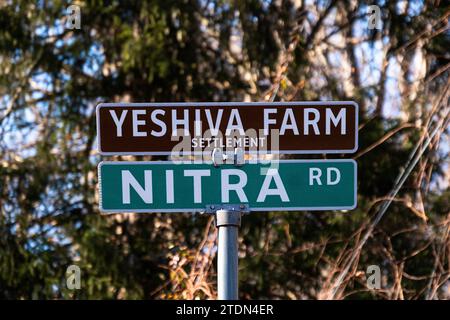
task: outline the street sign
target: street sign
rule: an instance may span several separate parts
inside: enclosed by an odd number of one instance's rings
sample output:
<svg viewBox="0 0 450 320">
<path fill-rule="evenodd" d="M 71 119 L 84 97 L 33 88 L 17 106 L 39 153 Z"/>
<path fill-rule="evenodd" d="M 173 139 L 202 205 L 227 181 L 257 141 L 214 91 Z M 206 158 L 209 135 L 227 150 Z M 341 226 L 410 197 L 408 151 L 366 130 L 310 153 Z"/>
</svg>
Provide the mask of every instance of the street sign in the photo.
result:
<svg viewBox="0 0 450 320">
<path fill-rule="evenodd" d="M 355 160 L 282 160 L 269 163 L 251 162 L 239 167 L 231 165 L 224 165 L 217 167 L 200 163 L 176 163 L 167 161 L 151 162 L 100 162 L 99 167 L 99 180 L 100 210 L 106 212 L 201 212 L 208 208 L 234 204 L 244 204 L 252 211 L 346 210 L 356 208 L 357 180 L 357 166 Z"/>
<path fill-rule="evenodd" d="M 281 102 L 235 103 L 227 102 L 223 103 L 104 103 L 97 105 L 98 151 L 104 155 L 191 155 L 210 154 L 213 149 L 232 150 L 239 147 L 249 154 L 279 153 L 290 154 L 352 153 L 358 149 L 358 105 L 354 102 Z"/>
</svg>

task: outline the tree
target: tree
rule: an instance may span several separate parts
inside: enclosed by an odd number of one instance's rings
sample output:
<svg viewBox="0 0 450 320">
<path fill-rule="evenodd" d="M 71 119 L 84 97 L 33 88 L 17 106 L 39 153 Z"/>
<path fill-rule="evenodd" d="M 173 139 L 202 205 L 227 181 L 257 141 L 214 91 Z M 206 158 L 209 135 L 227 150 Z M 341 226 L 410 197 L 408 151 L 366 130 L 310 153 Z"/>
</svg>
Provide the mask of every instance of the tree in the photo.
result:
<svg viewBox="0 0 450 320">
<path fill-rule="evenodd" d="M 96 166 L 100 159 L 96 151 L 95 107 L 98 102 L 309 100 L 357 100 L 361 106 L 360 148 L 355 157 L 359 165 L 359 207 L 351 212 L 253 214 L 244 218 L 240 234 L 241 297 L 249 298 L 449 298 L 442 289 L 449 276 L 449 233 L 448 148 L 442 147 L 448 139 L 449 47 L 448 12 L 442 2 L 432 6 L 419 1 L 355 2 L 317 1 L 311 5 L 301 1 L 101 1 L 83 2 L 57 1 L 35 2 L 12 0 L 0 4 L 0 160 L 0 298 L 214 298 L 214 243 L 216 235 L 211 219 L 191 214 L 153 214 L 101 215 L 98 210 Z M 380 221 L 375 218 L 395 183 L 396 178 L 417 145 L 422 145 L 436 127 L 436 134 L 407 180 Z M 369 265 L 379 265 L 383 274 L 383 291 L 366 290 L 364 269 Z M 72 291 L 65 287 L 66 267 L 77 264 L 82 271 L 82 290 Z M 379 5 L 382 17 L 382 30 L 368 28 L 368 4 Z M 69 5 L 79 5 L 81 14 L 81 29 L 67 29 Z"/>
</svg>

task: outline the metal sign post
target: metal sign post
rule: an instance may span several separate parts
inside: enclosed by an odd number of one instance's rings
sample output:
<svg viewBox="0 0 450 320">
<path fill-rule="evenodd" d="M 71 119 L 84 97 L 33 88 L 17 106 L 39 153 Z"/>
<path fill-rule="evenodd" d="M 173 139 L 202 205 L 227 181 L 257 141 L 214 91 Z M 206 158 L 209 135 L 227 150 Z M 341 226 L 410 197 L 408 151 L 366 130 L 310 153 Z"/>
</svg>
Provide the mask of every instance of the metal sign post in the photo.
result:
<svg viewBox="0 0 450 320">
<path fill-rule="evenodd" d="M 218 300 L 238 300 L 238 229 L 241 223 L 241 217 L 242 213 L 232 208 L 218 210 L 215 214 L 215 223 L 218 230 L 218 253 L 217 272 Z"/>
</svg>

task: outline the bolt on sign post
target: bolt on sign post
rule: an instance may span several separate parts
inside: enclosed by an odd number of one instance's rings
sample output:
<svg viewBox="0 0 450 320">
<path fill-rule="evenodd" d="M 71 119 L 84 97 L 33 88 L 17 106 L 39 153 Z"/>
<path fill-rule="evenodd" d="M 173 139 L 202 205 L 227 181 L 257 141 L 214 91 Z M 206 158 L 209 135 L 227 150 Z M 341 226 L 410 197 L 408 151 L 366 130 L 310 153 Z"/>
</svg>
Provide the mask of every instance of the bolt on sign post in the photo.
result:
<svg viewBox="0 0 450 320">
<path fill-rule="evenodd" d="M 97 105 L 97 125 L 98 147 L 100 155 L 160 155 L 183 156 L 202 155 L 212 158 L 214 166 L 205 162 L 171 161 L 121 162 L 103 161 L 98 165 L 100 211 L 108 213 L 135 212 L 204 212 L 214 214 L 218 235 L 218 299 L 238 299 L 238 246 L 237 237 L 242 213 L 254 211 L 351 210 L 357 206 L 357 163 L 353 160 L 279 160 L 275 161 L 259 160 L 243 162 L 244 154 L 258 155 L 269 154 L 343 154 L 356 152 L 358 145 L 358 104 L 350 101 L 339 102 L 213 103 L 104 103 Z M 235 164 L 220 164 L 230 155 Z"/>
</svg>

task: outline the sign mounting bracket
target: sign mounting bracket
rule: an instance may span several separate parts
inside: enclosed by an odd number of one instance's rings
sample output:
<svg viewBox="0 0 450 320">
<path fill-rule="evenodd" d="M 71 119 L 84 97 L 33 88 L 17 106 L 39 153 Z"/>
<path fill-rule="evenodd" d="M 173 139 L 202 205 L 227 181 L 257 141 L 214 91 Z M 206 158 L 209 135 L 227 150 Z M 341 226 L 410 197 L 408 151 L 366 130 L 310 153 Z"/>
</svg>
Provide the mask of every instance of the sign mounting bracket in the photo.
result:
<svg viewBox="0 0 450 320">
<path fill-rule="evenodd" d="M 234 148 L 234 151 L 228 151 L 228 149 L 225 153 L 219 148 L 214 148 L 211 156 L 214 166 L 217 167 L 222 164 L 227 163 L 233 164 L 236 166 L 241 166 L 245 164 L 244 150 L 241 148 Z"/>
<path fill-rule="evenodd" d="M 225 210 L 231 212 L 239 212 L 243 214 L 247 214 L 251 211 L 249 206 L 245 204 L 219 204 L 215 205 L 207 205 L 202 213 L 203 214 L 213 214 L 215 215 L 217 211 L 221 210 Z"/>
</svg>

